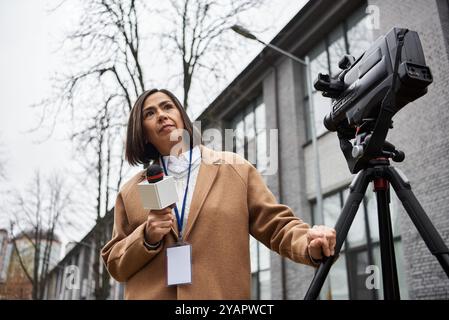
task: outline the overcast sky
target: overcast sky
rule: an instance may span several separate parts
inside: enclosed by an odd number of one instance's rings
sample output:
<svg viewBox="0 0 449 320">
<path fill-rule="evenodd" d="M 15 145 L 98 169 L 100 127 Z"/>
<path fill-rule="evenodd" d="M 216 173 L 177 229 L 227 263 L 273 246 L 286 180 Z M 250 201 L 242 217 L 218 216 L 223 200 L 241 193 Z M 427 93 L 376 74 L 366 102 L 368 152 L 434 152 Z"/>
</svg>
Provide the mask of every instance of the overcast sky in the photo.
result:
<svg viewBox="0 0 449 320">
<path fill-rule="evenodd" d="M 64 62 L 56 48 L 56 43 L 73 22 L 73 13 L 61 10 L 51 14 L 47 10 L 56 5 L 57 1 L 29 0 L 0 0 L 0 142 L 1 158 L 5 158 L 8 181 L 1 183 L 0 192 L 4 193 L 13 189 L 22 190 L 29 182 L 34 170 L 38 169 L 45 174 L 58 170 L 66 173 L 74 164 L 70 161 L 73 156 L 71 143 L 67 140 L 68 130 L 59 125 L 51 138 L 41 144 L 36 142 L 42 139 L 42 134 L 28 133 L 29 130 L 37 125 L 37 114 L 29 107 L 49 94 L 51 84 L 49 79 Z M 262 26 L 266 23 L 272 28 L 258 36 L 266 41 L 271 40 L 277 33 L 302 7 L 306 1 L 273 0 L 253 18 Z M 237 70 L 241 71 L 256 55 L 262 49 L 261 45 L 253 44 L 251 53 L 239 60 Z M 8 218 L 4 209 L 0 211 L 0 228 L 7 227 Z M 79 238 L 89 230 L 82 230 L 68 239 Z M 195 106 L 194 114 L 198 114 L 205 106 Z M 0 205 L 4 206 L 4 197 L 0 196 Z M 230 75 L 232 79 L 237 73 Z"/>
</svg>

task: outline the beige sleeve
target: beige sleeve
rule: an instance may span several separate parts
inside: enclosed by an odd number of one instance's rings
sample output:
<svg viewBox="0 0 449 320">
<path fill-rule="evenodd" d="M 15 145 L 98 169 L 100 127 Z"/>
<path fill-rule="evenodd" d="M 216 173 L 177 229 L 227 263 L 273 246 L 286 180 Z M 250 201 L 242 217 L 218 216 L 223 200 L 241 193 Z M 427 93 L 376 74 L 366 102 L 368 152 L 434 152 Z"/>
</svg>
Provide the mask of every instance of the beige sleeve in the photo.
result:
<svg viewBox="0 0 449 320">
<path fill-rule="evenodd" d="M 247 199 L 250 222 L 250 233 L 257 239 L 270 249 L 275 251 L 281 255 L 294 261 L 316 267 L 317 265 L 312 262 L 308 253 L 306 234 L 310 226 L 294 215 L 292 211 L 288 206 L 277 203 L 276 199 L 265 183 L 258 171 L 250 163 L 247 185 Z"/>
<path fill-rule="evenodd" d="M 112 238 L 103 248 L 101 252 L 102 258 L 110 275 L 119 282 L 125 282 L 133 275 L 141 269 L 155 257 L 162 250 L 163 244 L 154 250 L 147 249 L 144 244 L 144 234 L 146 222 L 140 225 L 136 229 L 132 230 L 129 224 L 121 193 L 119 193 L 116 202 L 114 210 L 114 225 L 112 234 Z"/>
</svg>

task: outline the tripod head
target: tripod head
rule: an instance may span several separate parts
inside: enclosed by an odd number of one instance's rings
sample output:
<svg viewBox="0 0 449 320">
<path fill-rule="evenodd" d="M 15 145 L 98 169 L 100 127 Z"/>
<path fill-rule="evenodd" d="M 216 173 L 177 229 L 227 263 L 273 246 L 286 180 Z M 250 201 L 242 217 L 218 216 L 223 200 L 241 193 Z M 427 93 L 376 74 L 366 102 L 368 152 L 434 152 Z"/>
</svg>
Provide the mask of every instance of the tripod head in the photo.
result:
<svg viewBox="0 0 449 320">
<path fill-rule="evenodd" d="M 395 162 L 402 162 L 405 158 L 405 153 L 399 150 L 391 143 L 385 140 L 385 137 L 389 128 L 392 128 L 392 122 L 390 119 L 390 126 L 385 128 L 381 128 L 383 131 L 376 130 L 368 126 L 369 123 L 363 127 L 358 127 L 353 134 L 353 129 L 349 128 L 345 130 L 341 129 L 336 132 L 340 141 L 340 147 L 345 157 L 349 168 L 352 173 L 356 173 L 362 170 L 372 166 L 374 159 L 390 159 Z M 354 138 L 354 142 L 351 143 L 350 139 Z"/>
</svg>

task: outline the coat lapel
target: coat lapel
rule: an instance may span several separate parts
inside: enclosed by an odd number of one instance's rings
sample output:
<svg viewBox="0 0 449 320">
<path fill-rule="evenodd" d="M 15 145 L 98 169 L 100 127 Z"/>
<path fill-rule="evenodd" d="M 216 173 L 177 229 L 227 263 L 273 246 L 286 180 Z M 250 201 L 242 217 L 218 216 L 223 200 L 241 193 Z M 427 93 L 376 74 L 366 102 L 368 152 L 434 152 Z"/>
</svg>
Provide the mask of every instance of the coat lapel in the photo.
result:
<svg viewBox="0 0 449 320">
<path fill-rule="evenodd" d="M 186 228 L 184 234 L 184 239 L 186 239 L 190 233 L 201 211 L 201 209 L 209 193 L 216 178 L 221 160 L 214 151 L 201 145 L 201 152 L 202 158 L 196 182 L 194 193 L 193 192 Z"/>
</svg>

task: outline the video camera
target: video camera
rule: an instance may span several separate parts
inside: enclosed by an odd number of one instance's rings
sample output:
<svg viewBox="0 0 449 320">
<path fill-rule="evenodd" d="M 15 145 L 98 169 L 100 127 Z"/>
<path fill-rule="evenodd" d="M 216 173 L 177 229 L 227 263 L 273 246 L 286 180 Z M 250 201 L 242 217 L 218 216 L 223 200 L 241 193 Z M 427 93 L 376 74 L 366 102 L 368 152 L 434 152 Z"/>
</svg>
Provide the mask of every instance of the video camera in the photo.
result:
<svg viewBox="0 0 449 320">
<path fill-rule="evenodd" d="M 399 162 L 404 160 L 405 154 L 390 143 L 385 140 L 389 129 L 392 128 L 392 116 L 408 103 L 424 95 L 433 79 L 430 70 L 426 65 L 420 41 L 417 33 L 406 29 L 395 28 L 379 39 L 356 61 L 351 56 L 346 56 L 338 63 L 342 71 L 335 79 L 321 73 L 315 83 L 315 88 L 324 92 L 324 96 L 333 98 L 332 111 L 324 120 L 325 126 L 331 131 L 337 131 L 341 149 L 347 161 L 351 173 L 357 173 L 352 182 L 340 215 L 335 225 L 337 235 L 334 254 L 330 258 L 325 257 L 316 271 L 311 284 L 305 296 L 306 300 L 317 299 L 332 265 L 338 256 L 366 193 L 369 184 L 373 182 L 373 190 L 376 194 L 379 237 L 383 284 L 383 295 L 386 300 L 400 300 L 400 294 L 390 213 L 390 189 L 394 189 L 402 205 L 430 251 L 436 258 L 449 278 L 449 249 L 413 193 L 410 183 L 403 173 L 390 164 L 390 159 Z"/>
<path fill-rule="evenodd" d="M 324 118 L 324 126 L 331 131 L 337 131 L 348 139 L 357 138 L 357 142 L 352 147 L 352 155 L 342 149 L 348 162 L 350 171 L 354 173 L 364 168 L 368 161 L 373 158 L 385 154 L 385 140 L 388 129 L 392 127 L 392 118 L 402 107 L 427 93 L 427 88 L 433 81 L 430 69 L 426 66 L 425 59 L 419 36 L 416 32 L 400 28 L 393 28 L 384 36 L 377 39 L 369 49 L 356 60 L 352 56 L 346 55 L 339 61 L 339 67 L 342 71 L 334 78 L 320 73 L 313 86 L 318 90 L 323 92 L 323 96 L 333 98 L 332 111 Z M 379 132 L 376 136 L 375 131 Z"/>
</svg>

